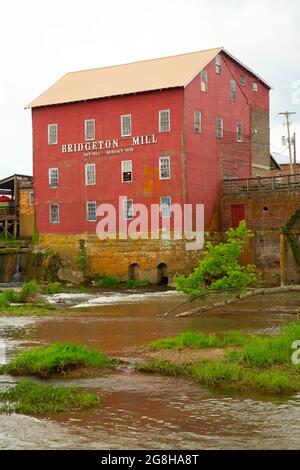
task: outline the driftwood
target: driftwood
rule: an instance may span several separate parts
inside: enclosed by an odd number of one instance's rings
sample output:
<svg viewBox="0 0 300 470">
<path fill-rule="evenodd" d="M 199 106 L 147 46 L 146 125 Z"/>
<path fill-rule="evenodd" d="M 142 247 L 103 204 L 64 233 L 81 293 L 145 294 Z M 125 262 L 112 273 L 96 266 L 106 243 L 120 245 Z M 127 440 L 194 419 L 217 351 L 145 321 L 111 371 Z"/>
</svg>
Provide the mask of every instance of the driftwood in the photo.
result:
<svg viewBox="0 0 300 470">
<path fill-rule="evenodd" d="M 221 290 L 210 290 L 206 292 L 203 292 L 197 296 L 196 296 L 178 304 L 174 307 L 173 307 L 162 315 L 165 317 L 169 315 L 184 305 L 195 301 L 195 300 L 203 298 L 213 294 L 222 294 L 230 292 L 230 293 L 237 292 L 241 293 L 241 289 L 227 289 L 223 291 Z"/>
<path fill-rule="evenodd" d="M 235 297 L 222 301 L 217 302 L 207 305 L 200 307 L 195 308 L 175 315 L 177 317 L 184 317 L 193 316 L 193 315 L 197 316 L 207 311 L 222 307 L 242 301 L 250 297 L 261 295 L 269 295 L 273 294 L 297 291 L 300 292 L 300 285 L 293 285 L 287 286 L 270 288 L 266 288 L 254 289 L 250 290 L 245 293 L 238 295 Z"/>
</svg>

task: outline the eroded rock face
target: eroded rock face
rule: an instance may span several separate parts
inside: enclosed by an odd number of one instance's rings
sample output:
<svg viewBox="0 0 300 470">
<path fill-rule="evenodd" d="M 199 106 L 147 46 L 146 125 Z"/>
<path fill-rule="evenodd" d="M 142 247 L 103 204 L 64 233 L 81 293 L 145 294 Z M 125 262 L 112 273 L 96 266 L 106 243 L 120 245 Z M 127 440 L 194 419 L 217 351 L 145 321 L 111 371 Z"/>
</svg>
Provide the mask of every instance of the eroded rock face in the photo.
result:
<svg viewBox="0 0 300 470">
<path fill-rule="evenodd" d="M 71 283 L 77 285 L 81 284 L 84 280 L 84 276 L 82 271 L 76 271 L 69 268 L 60 268 L 57 273 L 59 280 Z"/>
</svg>

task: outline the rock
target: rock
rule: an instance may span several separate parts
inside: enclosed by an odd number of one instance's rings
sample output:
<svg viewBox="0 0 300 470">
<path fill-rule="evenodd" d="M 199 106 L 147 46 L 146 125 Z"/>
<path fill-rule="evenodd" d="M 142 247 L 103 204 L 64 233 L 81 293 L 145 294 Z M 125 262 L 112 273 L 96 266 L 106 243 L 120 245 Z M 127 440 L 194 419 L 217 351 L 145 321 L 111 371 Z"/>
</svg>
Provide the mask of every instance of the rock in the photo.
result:
<svg viewBox="0 0 300 470">
<path fill-rule="evenodd" d="M 68 282 L 74 285 L 78 285 L 84 282 L 84 276 L 82 271 L 75 271 L 69 268 L 60 268 L 57 273 L 58 279 L 62 281 Z"/>
</svg>

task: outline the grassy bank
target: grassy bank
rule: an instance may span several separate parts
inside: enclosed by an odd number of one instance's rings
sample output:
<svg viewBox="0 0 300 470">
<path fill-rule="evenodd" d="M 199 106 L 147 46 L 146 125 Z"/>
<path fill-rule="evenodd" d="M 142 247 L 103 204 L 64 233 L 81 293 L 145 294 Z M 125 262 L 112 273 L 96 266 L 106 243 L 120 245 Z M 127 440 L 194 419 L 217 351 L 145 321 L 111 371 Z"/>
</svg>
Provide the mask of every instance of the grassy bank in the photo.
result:
<svg viewBox="0 0 300 470">
<path fill-rule="evenodd" d="M 64 313 L 64 310 L 58 310 L 55 306 L 48 304 L 36 304 L 28 303 L 26 304 L 21 304 L 15 305 L 15 304 L 3 306 L 4 305 L 0 305 L 0 316 L 21 316 L 19 317 L 26 316 L 49 316 L 60 313 Z"/>
<path fill-rule="evenodd" d="M 215 335 L 207 335 L 200 333 L 184 333 L 172 338 L 168 338 L 150 343 L 149 350 L 162 351 L 162 358 L 157 358 L 138 367 L 141 372 L 153 372 L 165 375 L 185 377 L 191 378 L 200 384 L 211 387 L 217 387 L 239 391 L 257 391 L 280 394 L 300 391 L 300 366 L 292 363 L 291 357 L 293 352 L 292 343 L 300 338 L 300 322 L 294 322 L 284 326 L 278 335 L 266 337 L 255 335 L 247 336 L 237 332 L 219 337 Z M 194 349 L 202 350 L 209 348 L 224 348 L 224 358 L 215 360 L 201 360 L 188 364 L 177 363 L 165 359 L 165 352 L 175 350 L 184 355 L 187 350 Z"/>
<path fill-rule="evenodd" d="M 60 386 L 56 387 L 52 386 L 39 384 L 28 380 L 22 380 L 15 386 L 0 392 L 0 412 L 12 413 L 10 412 L 32 415 L 36 415 L 49 414 L 80 409 L 87 409 L 100 406 L 100 398 L 94 394 L 84 392 L 78 388 Z"/>
<path fill-rule="evenodd" d="M 70 343 L 55 343 L 47 347 L 36 348 L 23 352 L 15 356 L 10 363 L 0 367 L 0 374 L 8 374 L 22 376 L 34 376 L 42 378 L 47 378 L 51 376 L 65 374 L 72 371 L 84 368 L 101 370 L 99 369 L 112 368 L 115 364 L 115 360 L 108 358 L 104 353 L 94 350 L 88 350 L 82 346 Z"/>
</svg>

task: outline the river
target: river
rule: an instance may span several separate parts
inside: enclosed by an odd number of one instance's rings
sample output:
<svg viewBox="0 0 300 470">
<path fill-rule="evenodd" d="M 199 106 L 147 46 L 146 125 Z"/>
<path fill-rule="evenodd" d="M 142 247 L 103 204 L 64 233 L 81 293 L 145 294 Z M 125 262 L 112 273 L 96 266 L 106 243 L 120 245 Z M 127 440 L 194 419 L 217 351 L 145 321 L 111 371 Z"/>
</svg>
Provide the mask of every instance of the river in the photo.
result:
<svg viewBox="0 0 300 470">
<path fill-rule="evenodd" d="M 96 378 L 63 380 L 58 383 L 77 385 L 100 393 L 103 405 L 97 410 L 86 412 L 73 412 L 41 419 L 20 415 L 0 414 L 0 449 L 233 449 L 298 449 L 300 445 L 300 394 L 287 397 L 269 397 L 250 394 L 234 394 L 208 390 L 186 380 L 146 375 L 135 372 L 131 367 L 122 367 L 116 371 L 105 373 Z M 275 333 L 283 321 L 295 319 L 295 310 L 299 307 L 300 294 L 281 294 L 271 297 L 253 298 L 225 309 L 208 312 L 196 318 L 175 319 L 172 315 L 168 318 L 162 318 L 161 314 L 182 300 L 181 296 L 171 291 L 158 292 L 104 293 L 51 296 L 49 300 L 55 302 L 59 296 L 66 302 L 66 315 L 46 317 L 1 317 L 0 322 L 0 340 L 6 345 L 7 359 L 16 351 L 57 341 L 71 341 L 101 350 L 111 355 L 126 358 L 136 358 L 135 347 L 151 340 L 189 330 L 218 333 L 223 333 L 238 329 L 242 331 L 269 334 Z M 17 379 L 7 376 L 0 376 L 0 384 L 14 383 Z"/>
</svg>

